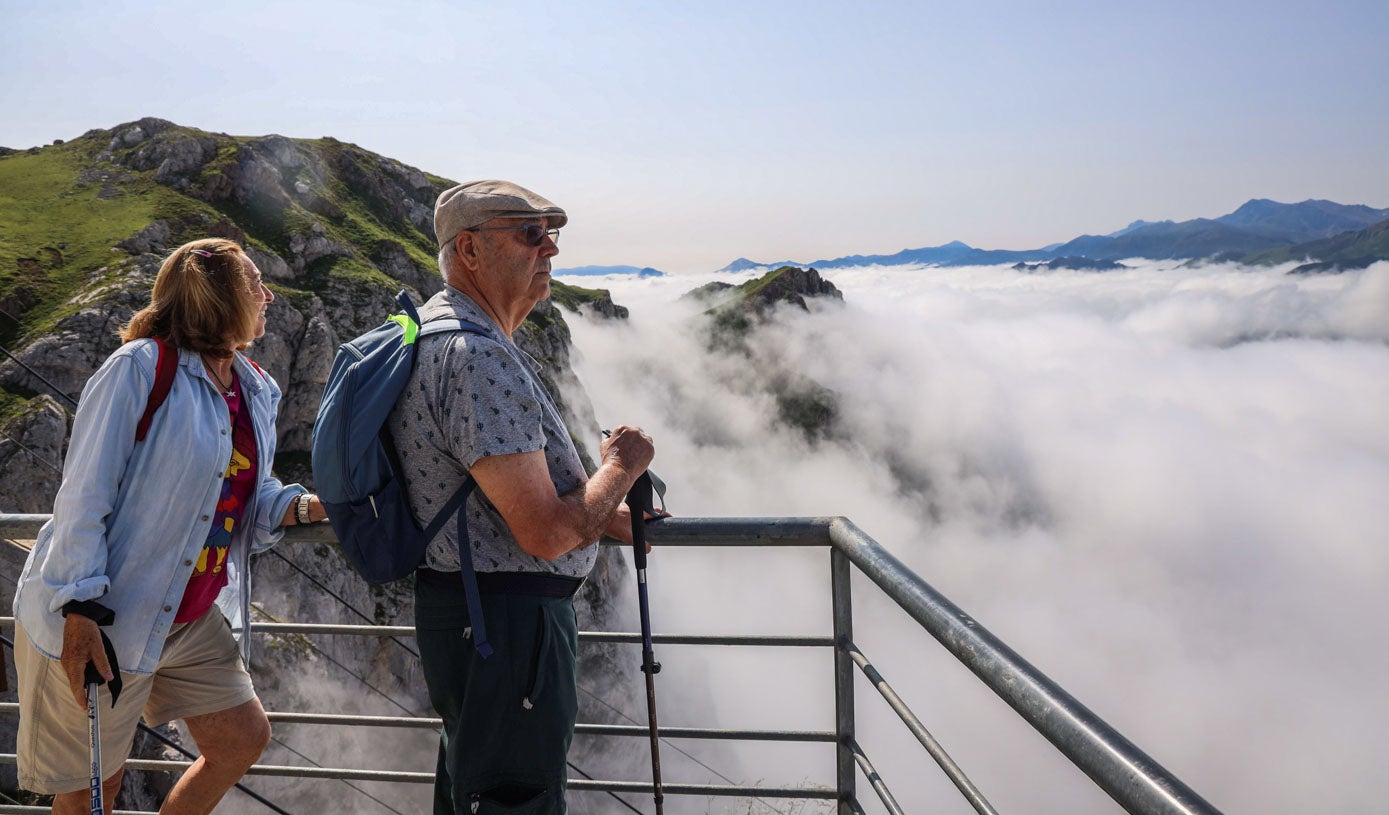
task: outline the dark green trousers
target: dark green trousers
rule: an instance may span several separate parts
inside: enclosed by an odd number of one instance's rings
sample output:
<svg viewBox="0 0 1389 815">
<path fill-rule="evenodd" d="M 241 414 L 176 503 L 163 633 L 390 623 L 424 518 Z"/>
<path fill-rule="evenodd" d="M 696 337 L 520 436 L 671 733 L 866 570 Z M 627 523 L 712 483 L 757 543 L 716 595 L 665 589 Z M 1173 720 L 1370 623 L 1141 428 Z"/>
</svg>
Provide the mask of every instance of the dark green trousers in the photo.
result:
<svg viewBox="0 0 1389 815">
<path fill-rule="evenodd" d="M 443 720 L 435 786 L 434 815 L 486 815 L 490 813 L 564 815 L 568 755 L 578 706 L 576 675 L 577 625 L 571 598 L 514 594 L 482 594 L 483 613 L 493 653 L 486 661 L 477 655 L 468 632 L 468 612 L 461 587 L 416 581 L 415 601 L 416 629 L 423 671 L 432 705 Z"/>
</svg>

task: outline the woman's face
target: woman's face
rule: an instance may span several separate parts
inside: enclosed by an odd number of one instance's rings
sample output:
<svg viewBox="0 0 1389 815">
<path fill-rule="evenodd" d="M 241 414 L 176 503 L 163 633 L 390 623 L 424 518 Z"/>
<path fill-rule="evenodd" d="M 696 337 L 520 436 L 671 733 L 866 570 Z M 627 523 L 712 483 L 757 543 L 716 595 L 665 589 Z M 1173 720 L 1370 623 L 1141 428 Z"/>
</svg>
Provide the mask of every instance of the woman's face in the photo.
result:
<svg viewBox="0 0 1389 815">
<path fill-rule="evenodd" d="M 266 311 L 269 305 L 275 298 L 270 289 L 263 283 L 261 272 L 250 258 L 243 255 L 242 259 L 248 281 L 251 285 L 256 304 L 257 312 L 253 336 L 245 341 L 250 342 L 263 336 L 266 328 Z"/>
</svg>

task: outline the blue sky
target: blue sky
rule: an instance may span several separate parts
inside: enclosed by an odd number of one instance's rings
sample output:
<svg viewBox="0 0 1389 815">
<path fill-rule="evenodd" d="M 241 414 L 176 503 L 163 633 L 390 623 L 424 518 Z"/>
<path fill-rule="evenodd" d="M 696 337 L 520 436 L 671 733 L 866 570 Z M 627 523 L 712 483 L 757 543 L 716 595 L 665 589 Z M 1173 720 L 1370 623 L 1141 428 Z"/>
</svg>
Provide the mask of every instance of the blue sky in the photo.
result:
<svg viewBox="0 0 1389 815">
<path fill-rule="evenodd" d="M 960 240 L 986 248 L 1030 248 L 1088 233 L 1109 233 L 1132 220 L 1218 216 L 1254 196 L 1289 201 L 1316 198 L 1389 207 L 1389 48 L 1389 4 L 1381 2 L 1075 2 L 867 3 L 656 3 L 613 2 L 500 4 L 453 2 L 38 3 L 0 0 L 0 146 L 26 147 L 151 115 L 194 127 L 242 135 L 335 136 L 451 179 L 509 177 L 553 199 L 572 214 L 557 265 L 634 264 L 680 272 L 714 269 L 740 255 L 767 261 L 883 252 Z"/>
</svg>

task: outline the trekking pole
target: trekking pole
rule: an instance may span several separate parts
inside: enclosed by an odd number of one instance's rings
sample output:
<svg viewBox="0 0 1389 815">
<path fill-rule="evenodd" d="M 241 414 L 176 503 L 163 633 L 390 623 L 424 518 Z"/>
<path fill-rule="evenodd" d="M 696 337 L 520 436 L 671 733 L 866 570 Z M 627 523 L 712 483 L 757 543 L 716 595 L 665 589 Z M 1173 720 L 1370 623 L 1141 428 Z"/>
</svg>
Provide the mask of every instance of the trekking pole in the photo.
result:
<svg viewBox="0 0 1389 815">
<path fill-rule="evenodd" d="M 87 713 L 89 720 L 90 752 L 91 757 L 89 787 L 90 815 L 105 815 L 102 774 L 98 690 L 100 685 L 106 682 L 90 660 L 85 667 L 84 680 L 87 696 Z M 113 709 L 122 688 L 122 683 L 113 645 L 104 632 L 99 632 L 101 640 L 114 676 L 110 686 Z"/>
<path fill-rule="evenodd" d="M 104 808 L 101 769 L 101 756 L 98 689 L 103 680 L 92 664 L 88 662 L 84 678 L 87 694 L 87 713 L 89 721 L 90 747 L 90 763 L 89 798 L 91 815 L 104 815 Z"/>
<path fill-rule="evenodd" d="M 654 675 L 661 670 L 660 663 L 655 661 L 652 641 L 646 571 L 647 561 L 644 521 L 647 510 L 651 508 L 653 487 L 650 475 L 644 471 L 633 485 L 627 496 L 627 503 L 631 516 L 634 559 L 637 577 L 643 652 L 641 669 L 645 675 L 651 749 L 654 798 L 657 815 L 663 815 L 663 793 L 660 769 L 658 728 L 654 681 Z"/>
</svg>

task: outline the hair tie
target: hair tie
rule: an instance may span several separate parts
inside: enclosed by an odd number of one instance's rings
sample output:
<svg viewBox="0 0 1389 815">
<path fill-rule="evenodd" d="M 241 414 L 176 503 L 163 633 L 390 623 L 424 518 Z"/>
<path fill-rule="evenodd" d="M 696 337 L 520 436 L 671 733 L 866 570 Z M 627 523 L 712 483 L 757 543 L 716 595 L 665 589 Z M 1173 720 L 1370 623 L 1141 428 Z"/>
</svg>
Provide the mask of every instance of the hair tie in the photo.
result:
<svg viewBox="0 0 1389 815">
<path fill-rule="evenodd" d="M 204 258 L 213 258 L 213 253 L 209 251 L 201 249 L 190 249 L 189 251 L 193 254 L 197 255 Z"/>
</svg>

